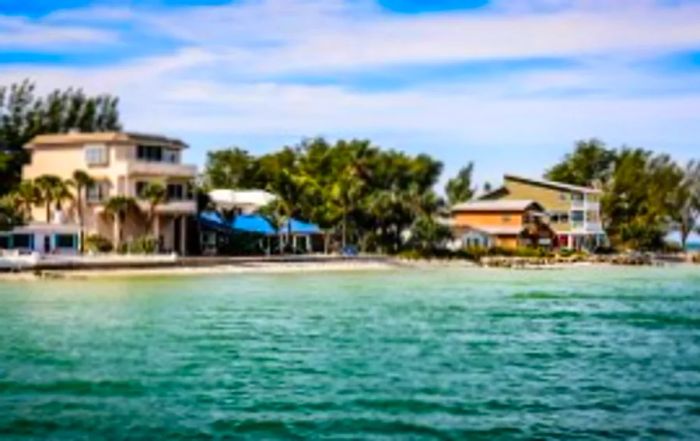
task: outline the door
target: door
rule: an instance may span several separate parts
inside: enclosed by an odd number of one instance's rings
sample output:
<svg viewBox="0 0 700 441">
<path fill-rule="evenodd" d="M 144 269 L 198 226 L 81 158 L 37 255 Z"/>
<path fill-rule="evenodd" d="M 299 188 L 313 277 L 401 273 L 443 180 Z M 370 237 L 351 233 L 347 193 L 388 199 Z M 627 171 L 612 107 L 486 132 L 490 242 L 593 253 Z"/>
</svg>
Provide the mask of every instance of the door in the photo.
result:
<svg viewBox="0 0 700 441">
<path fill-rule="evenodd" d="M 49 235 L 45 235 L 44 238 L 44 253 L 46 254 L 50 253 L 51 249 L 51 236 Z"/>
</svg>

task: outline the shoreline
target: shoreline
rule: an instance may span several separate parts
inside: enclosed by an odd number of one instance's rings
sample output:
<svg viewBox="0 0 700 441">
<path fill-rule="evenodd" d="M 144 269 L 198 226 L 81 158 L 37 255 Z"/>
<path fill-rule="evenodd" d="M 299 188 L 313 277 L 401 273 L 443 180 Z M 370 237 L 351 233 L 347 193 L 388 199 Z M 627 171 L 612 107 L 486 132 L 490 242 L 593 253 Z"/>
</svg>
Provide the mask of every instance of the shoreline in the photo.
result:
<svg viewBox="0 0 700 441">
<path fill-rule="evenodd" d="M 660 265 L 622 265 L 605 262 L 584 261 L 541 264 L 534 263 L 508 266 L 486 265 L 464 260 L 407 260 L 391 258 L 381 259 L 348 259 L 326 260 L 322 259 L 231 262 L 226 264 L 198 265 L 185 265 L 162 267 L 122 267 L 79 269 L 47 269 L 34 271 L 8 272 L 0 273 L 0 281 L 81 280 L 89 280 L 131 277 L 175 277 L 246 274 L 292 274 L 365 271 L 413 270 L 441 268 L 495 270 L 514 270 L 537 271 L 589 268 L 613 269 L 626 267 L 649 268 L 684 266 L 695 266 L 691 263 L 667 263 Z"/>
</svg>

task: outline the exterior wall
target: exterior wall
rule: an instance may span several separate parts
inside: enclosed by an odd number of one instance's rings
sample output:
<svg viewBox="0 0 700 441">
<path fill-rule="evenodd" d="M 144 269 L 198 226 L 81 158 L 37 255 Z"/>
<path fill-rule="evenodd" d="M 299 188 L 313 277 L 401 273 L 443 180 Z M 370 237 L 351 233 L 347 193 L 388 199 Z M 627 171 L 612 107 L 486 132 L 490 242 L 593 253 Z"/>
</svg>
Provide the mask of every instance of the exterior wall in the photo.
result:
<svg viewBox="0 0 700 441">
<path fill-rule="evenodd" d="M 469 226 L 477 228 L 480 227 L 523 227 L 523 213 L 515 211 L 513 212 L 489 212 L 479 211 L 477 212 L 459 212 L 453 213 L 452 218 L 455 226 Z"/>
<path fill-rule="evenodd" d="M 571 193 L 544 187 L 535 186 L 506 179 L 505 184 L 508 191 L 504 193 L 502 199 L 517 200 L 530 199 L 536 201 L 541 205 L 549 212 L 560 212 L 569 214 L 571 207 Z M 570 226 L 569 222 L 550 222 L 551 228 L 556 232 L 565 232 L 570 230 Z"/>
</svg>

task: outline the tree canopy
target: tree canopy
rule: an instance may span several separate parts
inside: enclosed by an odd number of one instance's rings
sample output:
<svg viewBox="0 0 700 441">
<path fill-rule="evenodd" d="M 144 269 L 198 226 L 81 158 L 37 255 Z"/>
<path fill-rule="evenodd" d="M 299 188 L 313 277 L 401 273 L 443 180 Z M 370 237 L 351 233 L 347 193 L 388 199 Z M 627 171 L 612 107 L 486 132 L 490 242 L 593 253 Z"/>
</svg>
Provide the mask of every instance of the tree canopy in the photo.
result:
<svg viewBox="0 0 700 441">
<path fill-rule="evenodd" d="M 448 180 L 445 189 L 446 196 L 450 204 L 452 204 L 467 201 L 473 197 L 475 190 L 472 186 L 472 175 L 475 163 L 471 162 L 469 164 L 461 168 L 456 176 Z"/>
<path fill-rule="evenodd" d="M 562 161 L 551 168 L 545 173 L 545 177 L 553 181 L 568 183 L 581 186 L 590 186 L 607 181 L 610 177 L 615 160 L 617 156 L 615 150 L 607 148 L 603 142 L 597 139 L 593 138 L 591 139 L 578 141 L 575 145 L 574 151 L 566 155 Z"/>
<path fill-rule="evenodd" d="M 334 232 L 339 243 L 357 243 L 367 250 L 398 251 L 404 242 L 402 234 L 411 228 L 420 216 L 433 214 L 441 202 L 433 190 L 442 170 L 442 164 L 427 155 L 412 156 L 402 152 L 381 149 L 366 140 L 340 140 L 332 144 L 321 137 L 302 141 L 299 145 L 283 147 L 279 151 L 256 157 L 236 147 L 209 154 L 204 179 L 211 187 L 266 189 L 278 195 L 279 199 L 272 212 L 281 217 L 299 217 L 313 222 Z"/>
<path fill-rule="evenodd" d="M 27 160 L 27 155 L 22 147 L 36 135 L 47 133 L 64 133 L 74 129 L 83 132 L 93 132 L 117 130 L 121 128 L 118 110 L 118 99 L 110 95 L 87 95 L 81 89 L 71 88 L 63 90 L 55 90 L 44 97 L 38 97 L 35 93 L 35 84 L 29 80 L 25 80 L 20 83 L 0 87 L 0 195 L 6 194 L 20 183 L 22 166 Z"/>
</svg>

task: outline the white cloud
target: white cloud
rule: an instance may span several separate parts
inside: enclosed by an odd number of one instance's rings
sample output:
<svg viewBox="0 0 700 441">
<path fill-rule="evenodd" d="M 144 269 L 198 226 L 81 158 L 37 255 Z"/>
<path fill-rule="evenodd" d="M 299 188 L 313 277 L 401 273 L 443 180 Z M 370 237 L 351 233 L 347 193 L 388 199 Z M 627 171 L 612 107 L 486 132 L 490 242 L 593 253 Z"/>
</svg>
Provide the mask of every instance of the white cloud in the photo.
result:
<svg viewBox="0 0 700 441">
<path fill-rule="evenodd" d="M 22 18 L 0 15 L 0 49 L 26 49 L 43 50 L 59 47 L 64 50 L 70 50 L 77 45 L 113 43 L 117 38 L 115 34 L 109 31 L 77 26 L 56 26 L 44 23 L 38 23 Z"/>
</svg>

